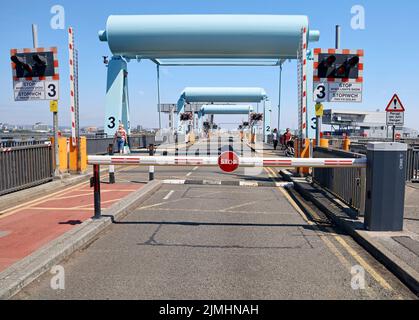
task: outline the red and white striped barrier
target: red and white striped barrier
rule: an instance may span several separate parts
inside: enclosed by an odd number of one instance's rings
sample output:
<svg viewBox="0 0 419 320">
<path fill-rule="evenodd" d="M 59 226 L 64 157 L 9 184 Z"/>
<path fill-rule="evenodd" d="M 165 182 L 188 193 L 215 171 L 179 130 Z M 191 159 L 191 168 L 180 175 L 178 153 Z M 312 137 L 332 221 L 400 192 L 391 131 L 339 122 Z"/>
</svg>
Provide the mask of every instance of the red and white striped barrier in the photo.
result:
<svg viewBox="0 0 419 320">
<path fill-rule="evenodd" d="M 219 167 L 219 157 L 174 157 L 152 156 L 88 156 L 88 165 L 121 165 L 144 166 L 214 166 Z M 329 158 L 324 159 L 318 158 L 255 158 L 239 157 L 239 167 L 279 167 L 286 168 L 297 167 L 302 168 L 306 167 L 311 168 L 366 168 L 367 164 L 367 158 L 361 158 L 357 159 Z"/>
<path fill-rule="evenodd" d="M 76 129 L 76 125 L 75 106 L 76 102 L 75 93 L 75 68 L 74 63 L 75 65 L 74 58 L 74 31 L 71 27 L 68 29 L 69 43 L 69 56 L 70 78 L 70 104 L 71 122 L 72 126 L 71 127 L 71 136 L 72 146 L 75 147 L 77 146 Z"/>
</svg>

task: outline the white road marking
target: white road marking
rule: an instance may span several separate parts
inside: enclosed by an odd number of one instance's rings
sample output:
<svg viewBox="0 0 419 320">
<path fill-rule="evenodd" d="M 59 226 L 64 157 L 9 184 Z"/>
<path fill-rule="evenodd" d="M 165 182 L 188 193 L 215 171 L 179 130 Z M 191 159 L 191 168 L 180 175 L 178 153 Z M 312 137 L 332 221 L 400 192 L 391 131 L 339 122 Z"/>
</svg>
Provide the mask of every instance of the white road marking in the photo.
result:
<svg viewBox="0 0 419 320">
<path fill-rule="evenodd" d="M 195 171 L 199 169 L 198 165 L 197 167 L 193 168 L 193 171 Z"/>
<path fill-rule="evenodd" d="M 163 200 L 169 200 L 172 195 L 173 195 L 174 191 L 175 190 L 171 190 L 166 196 L 166 198 L 165 196 Z"/>
<path fill-rule="evenodd" d="M 194 172 L 189 172 L 186 176 L 186 177 L 190 177 L 193 173 Z"/>
</svg>

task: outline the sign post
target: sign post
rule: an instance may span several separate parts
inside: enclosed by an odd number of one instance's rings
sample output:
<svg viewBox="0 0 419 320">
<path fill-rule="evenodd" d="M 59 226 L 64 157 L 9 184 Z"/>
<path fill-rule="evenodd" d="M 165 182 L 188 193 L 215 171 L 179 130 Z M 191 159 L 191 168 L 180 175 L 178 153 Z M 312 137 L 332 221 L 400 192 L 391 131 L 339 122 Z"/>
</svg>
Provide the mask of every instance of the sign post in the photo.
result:
<svg viewBox="0 0 419 320">
<path fill-rule="evenodd" d="M 386 109 L 387 115 L 387 126 L 392 126 L 392 139 L 394 143 L 397 139 L 396 134 L 396 128 L 399 127 L 403 127 L 404 125 L 404 115 L 405 109 L 400 99 L 397 94 L 394 94 L 394 95 L 390 101 Z"/>
<path fill-rule="evenodd" d="M 322 124 L 322 120 L 324 113 L 324 108 L 323 104 L 319 103 L 317 103 L 315 107 L 316 119 L 316 146 L 319 147 L 321 146 L 321 140 Z"/>
<path fill-rule="evenodd" d="M 55 166 L 55 176 L 59 176 L 58 133 L 58 104 L 54 104 L 59 100 L 59 79 L 57 47 L 43 48 L 38 47 L 38 30 L 37 25 L 32 24 L 33 48 L 15 49 L 10 50 L 10 55 L 12 63 L 13 84 L 14 96 L 15 101 L 39 101 L 43 100 L 56 101 L 52 104 L 50 104 L 51 112 L 53 112 L 54 144 Z M 54 111 L 51 110 L 54 106 Z"/>
</svg>

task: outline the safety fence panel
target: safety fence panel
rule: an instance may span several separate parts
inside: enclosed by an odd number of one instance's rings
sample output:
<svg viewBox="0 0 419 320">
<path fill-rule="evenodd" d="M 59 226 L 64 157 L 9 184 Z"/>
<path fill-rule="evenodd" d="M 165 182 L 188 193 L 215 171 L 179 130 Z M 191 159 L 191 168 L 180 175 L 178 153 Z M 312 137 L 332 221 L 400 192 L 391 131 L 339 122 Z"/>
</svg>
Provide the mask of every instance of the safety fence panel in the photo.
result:
<svg viewBox="0 0 419 320">
<path fill-rule="evenodd" d="M 366 184 L 366 168 L 331 168 L 321 169 L 317 168 L 313 170 L 313 181 L 329 191 L 361 215 L 365 214 Z M 365 155 L 333 149 L 319 148 L 314 148 L 314 158 L 351 158 L 366 159 Z"/>
<path fill-rule="evenodd" d="M 53 152 L 51 144 L 44 144 L 39 145 L 9 148 L 0 148 L 0 195 L 2 195 L 31 187 L 52 181 L 54 176 L 53 159 Z"/>
<path fill-rule="evenodd" d="M 419 180 L 419 148 L 409 148 L 408 150 L 407 165 L 406 181 L 411 181 L 418 182 Z"/>
</svg>

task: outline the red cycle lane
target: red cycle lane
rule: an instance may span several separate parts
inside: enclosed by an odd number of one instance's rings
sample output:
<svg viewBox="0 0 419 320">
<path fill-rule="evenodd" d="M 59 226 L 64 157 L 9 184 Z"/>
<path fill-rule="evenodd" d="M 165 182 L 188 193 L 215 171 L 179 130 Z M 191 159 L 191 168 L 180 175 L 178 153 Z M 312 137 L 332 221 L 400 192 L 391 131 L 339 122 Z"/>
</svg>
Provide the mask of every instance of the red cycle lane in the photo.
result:
<svg viewBox="0 0 419 320">
<path fill-rule="evenodd" d="M 87 182 L 79 185 L 67 188 L 36 200 L 31 201 L 0 212 L 0 272 L 39 249 L 43 246 L 92 217 L 94 213 L 93 202 L 93 192 Z M 102 184 L 101 189 L 102 208 L 105 209 L 132 193 L 142 188 L 144 184 L 122 183 L 112 185 L 106 184 Z"/>
</svg>

